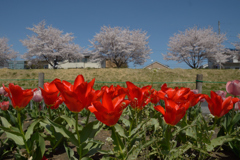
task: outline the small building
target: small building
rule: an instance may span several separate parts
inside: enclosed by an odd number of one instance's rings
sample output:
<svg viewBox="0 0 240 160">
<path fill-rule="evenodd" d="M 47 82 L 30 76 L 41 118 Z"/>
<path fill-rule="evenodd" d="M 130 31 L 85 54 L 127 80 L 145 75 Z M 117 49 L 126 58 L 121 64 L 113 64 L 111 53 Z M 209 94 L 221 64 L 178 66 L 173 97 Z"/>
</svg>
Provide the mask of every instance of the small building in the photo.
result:
<svg viewBox="0 0 240 160">
<path fill-rule="evenodd" d="M 236 49 L 229 49 L 230 51 L 230 53 L 224 53 L 230 55 L 232 54 L 235 55 L 230 58 L 229 59 L 227 62 L 221 64 L 221 68 L 224 69 L 240 69 L 240 51 Z M 219 69 L 220 67 L 218 63 L 217 61 L 217 63 L 213 63 L 212 61 L 208 59 L 208 68 L 213 69 Z"/>
<path fill-rule="evenodd" d="M 26 61 L 22 61 L 24 60 L 20 61 L 9 61 L 8 64 L 8 68 L 11 69 L 25 69 L 26 67 Z"/>
<path fill-rule="evenodd" d="M 147 66 L 143 68 L 145 69 L 169 69 L 169 67 L 158 62 L 154 62 L 150 64 Z"/>
<path fill-rule="evenodd" d="M 58 62 L 57 68 L 62 69 L 66 69 L 83 68 L 105 68 L 106 65 L 105 60 L 97 62 L 91 62 L 90 60 L 90 56 L 84 56 L 84 58 L 76 59 L 72 61 L 70 61 L 70 62 L 66 60 L 67 61 L 62 61 Z M 49 63 L 48 66 L 49 69 L 53 69 L 53 68 Z"/>
</svg>

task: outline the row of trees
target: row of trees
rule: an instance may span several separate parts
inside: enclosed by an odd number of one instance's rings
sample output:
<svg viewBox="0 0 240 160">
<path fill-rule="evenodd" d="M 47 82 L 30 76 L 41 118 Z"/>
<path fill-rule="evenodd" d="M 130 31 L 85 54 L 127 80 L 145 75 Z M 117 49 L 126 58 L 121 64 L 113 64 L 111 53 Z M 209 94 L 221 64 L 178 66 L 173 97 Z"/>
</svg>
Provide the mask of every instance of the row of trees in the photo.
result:
<svg viewBox="0 0 240 160">
<path fill-rule="evenodd" d="M 92 50 L 85 49 L 74 43 L 73 44 L 74 37 L 72 33 L 63 34 L 63 31 L 46 25 L 45 21 L 41 21 L 38 25 L 34 25 L 33 28 L 27 28 L 35 33 L 31 36 L 27 36 L 25 40 L 20 40 L 25 47 L 29 50 L 21 56 L 31 64 L 40 61 L 47 61 L 55 70 L 57 67 L 57 61 L 69 61 L 81 58 L 85 55 L 90 55 L 92 61 L 97 61 L 105 59 L 108 59 L 118 67 L 120 67 L 124 64 L 131 62 L 140 65 L 144 64 L 151 54 L 151 50 L 148 44 L 148 39 L 147 32 L 140 30 L 129 30 L 129 28 L 114 27 L 114 28 L 103 26 L 100 32 L 96 34 L 92 40 L 90 41 Z M 185 32 L 180 32 L 172 37 L 171 36 L 168 44 L 169 48 L 167 54 L 163 55 L 165 60 L 173 60 L 179 62 L 184 62 L 192 68 L 199 68 L 202 64 L 204 60 L 209 59 L 215 62 L 224 63 L 234 54 L 227 55 L 226 52 L 231 53 L 230 51 L 226 50 L 223 44 L 227 39 L 225 34 L 218 34 L 214 32 L 212 28 L 203 29 L 199 29 L 196 27 L 185 29 Z M 17 57 L 17 53 L 7 43 L 9 39 L 5 38 L 0 38 L 0 64 Z M 240 50 L 240 43 L 234 43 L 235 47 Z"/>
</svg>

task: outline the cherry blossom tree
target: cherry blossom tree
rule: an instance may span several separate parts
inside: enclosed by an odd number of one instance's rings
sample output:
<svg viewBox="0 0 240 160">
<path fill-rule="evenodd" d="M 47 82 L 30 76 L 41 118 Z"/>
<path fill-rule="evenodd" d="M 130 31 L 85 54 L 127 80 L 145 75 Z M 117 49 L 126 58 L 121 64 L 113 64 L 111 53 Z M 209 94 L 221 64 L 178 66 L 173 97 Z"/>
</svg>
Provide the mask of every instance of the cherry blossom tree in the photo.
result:
<svg viewBox="0 0 240 160">
<path fill-rule="evenodd" d="M 14 59 L 17 57 L 18 52 L 14 51 L 11 47 L 13 46 L 11 44 L 9 47 L 8 43 L 8 39 L 4 37 L 2 38 L 0 38 L 0 65 L 3 66 L 4 66 L 4 63 Z"/>
<path fill-rule="evenodd" d="M 236 42 L 235 44 L 234 42 L 234 46 L 235 46 L 237 50 L 240 50 L 240 42 Z M 238 34 L 238 38 L 240 39 L 240 34 Z"/>
<path fill-rule="evenodd" d="M 91 52 L 91 57 L 92 61 L 97 61 L 101 60 L 106 59 L 110 60 L 113 63 L 119 68 L 124 64 L 126 64 L 130 62 L 141 65 L 148 59 L 150 54 L 151 54 L 151 50 L 148 45 L 148 39 L 149 37 L 146 32 L 139 30 L 132 30 L 132 31 L 127 28 L 116 27 L 112 28 L 111 27 L 103 26 L 99 34 L 98 32 L 90 42 L 92 45 L 91 47 L 95 49 Z"/>
<path fill-rule="evenodd" d="M 82 56 L 81 51 L 83 51 L 83 49 L 78 46 L 79 45 L 73 43 L 74 38 L 72 33 L 68 33 L 64 34 L 62 33 L 64 32 L 51 26 L 49 26 L 45 27 L 46 24 L 44 20 L 37 25 L 33 25 L 35 26 L 32 28 L 26 28 L 34 32 L 35 34 L 31 36 L 27 36 L 27 39 L 21 40 L 22 44 L 27 47 L 28 51 L 28 52 L 23 54 L 22 58 L 29 61 L 28 65 L 29 64 L 36 63 L 39 61 L 47 61 L 55 70 L 57 67 L 58 62 L 63 61 L 70 61 L 77 58 L 81 58 Z"/>
<path fill-rule="evenodd" d="M 211 61 L 223 63 L 227 61 L 229 57 L 225 55 L 225 52 L 224 45 L 221 44 L 226 40 L 226 35 L 224 34 L 218 34 L 214 32 L 212 28 L 202 29 L 198 29 L 197 27 L 193 27 L 193 28 L 186 29 L 185 32 L 180 32 L 172 37 L 170 37 L 170 40 L 168 46 L 171 48 L 167 49 L 171 52 L 167 52 L 166 56 L 163 54 L 165 60 L 173 60 L 179 62 L 179 63 L 184 62 L 189 66 L 192 68 L 199 68 L 204 60 L 211 59 Z"/>
</svg>

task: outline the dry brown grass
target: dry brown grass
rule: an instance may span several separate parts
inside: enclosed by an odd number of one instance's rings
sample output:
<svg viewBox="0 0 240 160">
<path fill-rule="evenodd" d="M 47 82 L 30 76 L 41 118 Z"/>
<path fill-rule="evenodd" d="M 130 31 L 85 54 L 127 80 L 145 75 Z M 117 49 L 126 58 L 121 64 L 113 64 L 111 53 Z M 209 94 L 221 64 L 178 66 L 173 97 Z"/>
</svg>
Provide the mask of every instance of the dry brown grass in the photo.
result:
<svg viewBox="0 0 240 160">
<path fill-rule="evenodd" d="M 98 89 L 104 85 L 108 85 L 108 86 L 112 84 L 117 85 L 118 83 L 97 83 L 100 82 L 127 82 L 125 81 L 137 82 L 196 82 L 196 74 L 203 74 L 203 80 L 206 81 L 221 82 L 225 82 L 230 81 L 236 79 L 240 79 L 240 70 L 236 70 L 228 69 L 230 70 L 192 69 L 162 69 L 157 71 L 146 69 L 128 69 L 106 68 L 101 69 L 60 69 L 56 70 L 44 69 L 22 70 L 0 69 L 0 79 L 10 79 L 12 80 L 1 80 L 2 83 L 7 84 L 11 82 L 19 85 L 25 88 L 32 88 L 37 87 L 37 80 L 23 80 L 17 81 L 12 79 L 38 79 L 38 73 L 43 72 L 47 81 L 50 81 L 56 78 L 63 80 L 69 80 L 74 81 L 77 75 L 81 74 L 84 76 L 85 80 L 89 81 L 94 78 L 96 79 L 95 88 Z M 204 83 L 203 88 L 203 92 L 210 92 L 210 90 L 225 90 L 225 84 L 219 83 Z M 188 87 L 194 90 L 195 86 L 195 83 L 168 83 L 168 86 L 172 87 L 179 86 Z M 160 84 L 154 84 L 154 88 L 158 89 L 160 88 Z M 148 84 L 137 84 L 139 87 L 143 86 Z M 119 83 L 122 86 L 127 86 L 123 83 Z"/>
</svg>

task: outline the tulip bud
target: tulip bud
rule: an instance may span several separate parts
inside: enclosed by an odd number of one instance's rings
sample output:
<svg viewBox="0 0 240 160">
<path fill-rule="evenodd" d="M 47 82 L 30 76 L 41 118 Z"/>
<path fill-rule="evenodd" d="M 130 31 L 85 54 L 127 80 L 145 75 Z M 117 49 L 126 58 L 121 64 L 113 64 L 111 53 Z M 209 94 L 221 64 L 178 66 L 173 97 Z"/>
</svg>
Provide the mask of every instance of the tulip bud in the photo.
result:
<svg viewBox="0 0 240 160">
<path fill-rule="evenodd" d="M 233 81 L 228 81 L 226 85 L 226 91 L 230 94 L 234 95 L 235 96 L 240 96 L 240 80 L 235 80 Z"/>
<path fill-rule="evenodd" d="M 192 90 L 191 90 L 194 94 L 198 94 L 198 89 L 194 89 Z"/>
<path fill-rule="evenodd" d="M 5 95 L 7 93 L 2 86 L 1 88 L 0 86 L 0 95 Z"/>
<path fill-rule="evenodd" d="M 43 99 L 43 97 L 41 93 L 41 90 L 36 90 L 34 93 L 32 100 L 36 102 L 41 102 Z"/>
<path fill-rule="evenodd" d="M 9 101 L 4 101 L 0 103 L 0 108 L 4 111 L 8 110 L 9 106 Z"/>
<path fill-rule="evenodd" d="M 227 99 L 226 98 L 226 96 L 227 92 L 219 90 L 220 91 L 216 91 L 215 93 L 222 97 L 223 100 Z"/>
<path fill-rule="evenodd" d="M 234 107 L 235 111 L 236 111 L 240 110 L 240 101 L 239 101 L 237 102 L 236 102 Z"/>
</svg>

